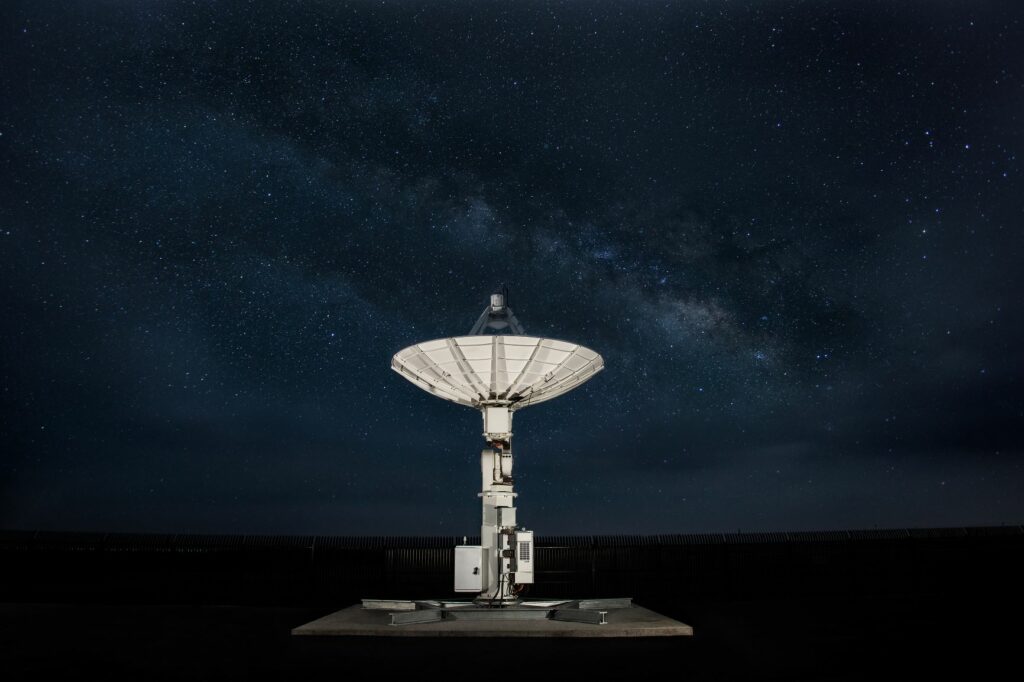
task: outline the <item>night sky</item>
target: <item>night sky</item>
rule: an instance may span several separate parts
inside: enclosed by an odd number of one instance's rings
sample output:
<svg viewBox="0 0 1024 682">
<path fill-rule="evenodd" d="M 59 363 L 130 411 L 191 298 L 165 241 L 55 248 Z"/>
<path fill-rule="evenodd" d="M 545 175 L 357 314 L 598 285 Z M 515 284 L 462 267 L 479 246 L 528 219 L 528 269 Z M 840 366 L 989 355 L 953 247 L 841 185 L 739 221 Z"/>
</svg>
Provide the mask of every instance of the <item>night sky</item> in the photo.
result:
<svg viewBox="0 0 1024 682">
<path fill-rule="evenodd" d="M 518 2 L 205 2 L 3 2 L 0 47 L 0 305 L 2 309 L 0 526 L 8 528 L 155 532 L 475 535 L 479 530 L 480 413 L 430 396 L 389 370 L 391 355 L 411 343 L 468 332 L 494 288 L 504 282 L 526 333 L 583 343 L 604 355 L 607 369 L 569 395 L 518 412 L 514 423 L 519 519 L 542 535 L 822 529 L 1019 523 L 1024 521 L 1024 168 L 1024 4 L 978 2 Z"/>
</svg>

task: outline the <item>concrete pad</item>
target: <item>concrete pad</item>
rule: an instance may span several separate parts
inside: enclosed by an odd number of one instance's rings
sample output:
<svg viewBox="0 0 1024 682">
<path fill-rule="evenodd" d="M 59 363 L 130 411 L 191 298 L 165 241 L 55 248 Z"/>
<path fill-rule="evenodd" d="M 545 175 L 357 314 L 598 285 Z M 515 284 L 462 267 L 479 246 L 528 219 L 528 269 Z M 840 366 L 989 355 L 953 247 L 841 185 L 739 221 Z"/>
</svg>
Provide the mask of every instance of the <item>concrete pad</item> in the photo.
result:
<svg viewBox="0 0 1024 682">
<path fill-rule="evenodd" d="M 631 638 L 692 636 L 693 631 L 690 626 L 639 606 L 620 609 L 608 609 L 606 619 L 608 623 L 602 625 L 546 619 L 502 620 L 459 619 L 457 615 L 436 622 L 396 625 L 392 625 L 389 611 L 366 609 L 359 605 L 354 605 L 293 629 L 292 634 L 298 636 L 447 637 Z"/>
</svg>

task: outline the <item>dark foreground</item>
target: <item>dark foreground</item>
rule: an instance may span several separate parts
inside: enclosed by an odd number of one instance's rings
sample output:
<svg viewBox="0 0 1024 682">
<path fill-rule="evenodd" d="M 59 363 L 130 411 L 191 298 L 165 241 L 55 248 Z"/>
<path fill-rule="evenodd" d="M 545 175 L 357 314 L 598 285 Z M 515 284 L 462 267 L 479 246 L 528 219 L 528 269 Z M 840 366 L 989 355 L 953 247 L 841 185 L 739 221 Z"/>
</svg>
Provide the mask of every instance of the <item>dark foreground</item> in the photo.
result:
<svg viewBox="0 0 1024 682">
<path fill-rule="evenodd" d="M 645 640 L 421 640 L 291 637 L 290 629 L 356 601 L 355 571 L 375 567 L 363 597 L 384 589 L 401 592 L 401 583 L 444 591 L 444 539 L 360 539 L 363 565 L 347 549 L 334 557 L 296 550 L 284 557 L 267 538 L 221 538 L 217 541 L 149 536 L 3 534 L 2 558 L 6 574 L 0 609 L 0 647 L 4 679 L 311 679 L 356 679 L 439 672 L 446 679 L 478 679 L 508 673 L 540 678 L 709 679 L 821 679 L 994 677 L 1007 666 L 1014 671 L 1021 650 L 1024 560 L 1021 528 L 898 531 L 887 537 L 821 536 L 819 540 L 792 535 L 734 537 L 704 536 L 701 544 L 663 538 L 546 538 L 550 583 L 613 597 L 629 587 L 638 603 L 694 626 L 695 637 Z M 297 547 L 293 539 L 278 539 L 277 546 Z M 411 569 L 418 579 L 402 577 Z"/>
</svg>

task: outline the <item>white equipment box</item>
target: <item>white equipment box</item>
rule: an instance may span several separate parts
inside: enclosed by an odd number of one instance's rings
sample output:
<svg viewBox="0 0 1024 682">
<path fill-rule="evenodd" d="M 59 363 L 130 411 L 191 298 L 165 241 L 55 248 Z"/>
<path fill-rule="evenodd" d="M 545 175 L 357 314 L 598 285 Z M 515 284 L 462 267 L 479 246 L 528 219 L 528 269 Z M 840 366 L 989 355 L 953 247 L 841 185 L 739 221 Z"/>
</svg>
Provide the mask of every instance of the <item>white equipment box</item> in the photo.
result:
<svg viewBox="0 0 1024 682">
<path fill-rule="evenodd" d="M 534 558 L 533 531 L 516 531 L 515 566 L 515 584 L 530 584 L 534 583 Z"/>
<path fill-rule="evenodd" d="M 487 565 L 485 559 L 485 548 L 481 546 L 473 546 L 463 545 L 455 547 L 455 570 L 454 591 L 459 592 L 481 592 L 487 584 Z"/>
</svg>

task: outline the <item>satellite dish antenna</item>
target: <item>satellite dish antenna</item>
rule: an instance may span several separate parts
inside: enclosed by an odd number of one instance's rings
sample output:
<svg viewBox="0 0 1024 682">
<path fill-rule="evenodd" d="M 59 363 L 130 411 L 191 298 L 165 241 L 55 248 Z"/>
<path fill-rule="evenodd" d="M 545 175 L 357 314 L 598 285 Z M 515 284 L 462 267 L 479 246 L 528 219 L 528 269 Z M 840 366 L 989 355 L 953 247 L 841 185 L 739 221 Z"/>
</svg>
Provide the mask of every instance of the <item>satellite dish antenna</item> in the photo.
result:
<svg viewBox="0 0 1024 682">
<path fill-rule="evenodd" d="M 557 397 L 579 386 L 605 367 L 602 356 L 579 344 L 527 335 L 507 304 L 507 290 L 503 287 L 491 300 L 468 335 L 421 342 L 399 351 L 392 359 L 391 368 L 419 387 L 443 399 L 480 410 L 483 418 L 483 435 L 489 446 L 481 453 L 482 499 L 481 545 L 455 547 L 455 592 L 478 592 L 477 604 L 502 605 L 516 602 L 521 586 L 534 583 L 533 532 L 520 527 L 516 520 L 512 472 L 512 418 L 514 411 Z M 512 334 L 488 333 L 508 331 Z"/>
</svg>

